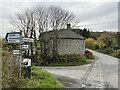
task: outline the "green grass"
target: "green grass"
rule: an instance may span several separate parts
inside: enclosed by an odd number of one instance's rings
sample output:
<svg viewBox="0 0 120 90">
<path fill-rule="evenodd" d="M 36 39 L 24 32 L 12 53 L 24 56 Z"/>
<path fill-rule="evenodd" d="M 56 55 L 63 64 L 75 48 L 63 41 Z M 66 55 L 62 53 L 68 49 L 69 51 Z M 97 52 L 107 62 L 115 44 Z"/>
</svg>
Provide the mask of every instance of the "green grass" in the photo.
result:
<svg viewBox="0 0 120 90">
<path fill-rule="evenodd" d="M 24 80 L 26 84 L 20 87 L 25 88 L 63 88 L 62 84 L 59 83 L 57 79 L 56 79 L 49 73 L 45 70 L 39 69 L 41 68 L 33 67 L 32 66 L 31 77 L 30 79 L 26 79 Z"/>
<path fill-rule="evenodd" d="M 89 63 L 94 59 L 87 59 L 87 58 L 84 60 L 82 60 L 78 62 L 61 62 L 51 63 L 46 66 L 77 66 L 84 65 Z"/>
</svg>

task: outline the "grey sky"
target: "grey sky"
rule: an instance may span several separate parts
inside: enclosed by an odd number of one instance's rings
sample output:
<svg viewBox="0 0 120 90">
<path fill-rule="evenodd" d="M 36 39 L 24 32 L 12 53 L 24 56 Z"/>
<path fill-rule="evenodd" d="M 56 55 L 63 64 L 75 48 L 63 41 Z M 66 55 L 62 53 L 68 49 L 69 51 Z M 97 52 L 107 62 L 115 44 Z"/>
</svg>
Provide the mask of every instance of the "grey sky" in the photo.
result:
<svg viewBox="0 0 120 90">
<path fill-rule="evenodd" d="M 103 30 L 110 31 L 116 31 L 118 30 L 117 26 L 118 28 L 118 4 L 117 0 L 113 0 L 116 2 L 112 2 L 112 0 L 109 0 L 109 2 L 97 2 L 94 0 L 89 0 L 90 1 L 92 2 L 88 2 L 88 0 L 87 0 L 84 1 L 86 2 L 79 2 L 82 0 L 70 0 L 65 2 L 62 0 L 61 0 L 58 2 L 57 2 L 54 0 L 50 0 L 43 2 L 39 2 L 41 1 L 34 0 L 34 3 L 32 0 L 28 0 L 25 2 L 21 0 L 21 2 L 19 1 L 11 0 L 11 2 L 6 0 L 2 0 L 0 4 L 0 36 L 5 36 L 5 33 L 8 32 L 16 30 L 13 26 L 9 23 L 10 17 L 14 16 L 15 12 L 18 12 L 23 11 L 27 8 L 32 8 L 33 6 L 40 5 L 46 6 L 50 5 L 54 5 L 59 6 L 64 9 L 74 13 L 76 17 L 77 20 L 81 22 L 76 26 L 80 26 L 79 28 L 88 28 L 93 31 L 105 31 Z M 79 27 L 75 27 L 77 28 Z"/>
</svg>

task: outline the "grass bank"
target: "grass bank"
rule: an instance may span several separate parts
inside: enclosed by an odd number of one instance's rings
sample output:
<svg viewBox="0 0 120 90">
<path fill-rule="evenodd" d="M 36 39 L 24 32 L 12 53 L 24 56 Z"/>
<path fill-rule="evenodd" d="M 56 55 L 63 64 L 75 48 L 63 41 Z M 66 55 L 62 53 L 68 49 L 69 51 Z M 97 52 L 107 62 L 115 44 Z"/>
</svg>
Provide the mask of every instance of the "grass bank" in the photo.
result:
<svg viewBox="0 0 120 90">
<path fill-rule="evenodd" d="M 26 79 L 22 81 L 25 82 L 25 85 L 22 85 L 21 88 L 63 88 L 62 84 L 60 83 L 58 83 L 60 82 L 56 79 L 49 73 L 45 70 L 43 70 L 34 66 L 33 68 L 32 66 L 31 77 L 30 79 Z"/>
<path fill-rule="evenodd" d="M 34 66 L 32 67 L 31 72 L 31 78 L 29 79 L 24 79 L 22 76 L 19 80 L 18 78 L 18 74 L 17 76 L 18 71 L 18 67 L 16 63 L 15 57 L 9 52 L 7 51 L 3 51 L 2 56 L 2 85 L 3 89 L 5 88 L 9 89 L 14 88 L 16 88 L 16 89 L 17 90 L 17 88 L 31 88 L 35 89 L 33 88 L 61 88 L 63 87 L 61 83 L 60 84 L 56 78 L 55 78 L 49 73 L 45 70 L 38 68 Z"/>
<path fill-rule="evenodd" d="M 57 62 L 48 64 L 47 66 L 78 66 L 88 64 L 92 62 L 94 60 L 92 59 L 84 58 L 86 59 L 76 62 Z"/>
</svg>

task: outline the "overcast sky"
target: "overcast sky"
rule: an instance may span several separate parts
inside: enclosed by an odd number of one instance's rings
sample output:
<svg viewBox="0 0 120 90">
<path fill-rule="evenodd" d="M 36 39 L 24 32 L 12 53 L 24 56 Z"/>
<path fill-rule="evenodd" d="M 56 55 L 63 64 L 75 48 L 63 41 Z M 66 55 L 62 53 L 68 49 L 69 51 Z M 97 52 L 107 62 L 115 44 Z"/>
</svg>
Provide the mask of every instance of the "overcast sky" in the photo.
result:
<svg viewBox="0 0 120 90">
<path fill-rule="evenodd" d="M 88 28 L 92 31 L 118 31 L 118 0 L 107 0 L 106 2 L 101 0 L 88 0 L 90 1 L 86 0 L 83 2 L 80 1 L 82 0 L 70 0 L 65 2 L 65 0 L 44 0 L 44 2 L 39 2 L 43 0 L 38 0 L 22 0 L 18 2 L 18 1 L 13 0 L 9 0 L 9 3 L 8 0 L 1 0 L 0 7 L 0 36 L 5 36 L 5 33 L 8 32 L 16 30 L 9 22 L 10 21 L 10 17 L 13 17 L 17 11 L 18 12 L 25 10 L 27 8 L 32 8 L 33 6 L 40 5 L 44 6 L 53 5 L 59 6 L 63 9 L 67 10 L 71 12 L 75 15 L 77 20 L 80 21 L 76 28 Z"/>
</svg>

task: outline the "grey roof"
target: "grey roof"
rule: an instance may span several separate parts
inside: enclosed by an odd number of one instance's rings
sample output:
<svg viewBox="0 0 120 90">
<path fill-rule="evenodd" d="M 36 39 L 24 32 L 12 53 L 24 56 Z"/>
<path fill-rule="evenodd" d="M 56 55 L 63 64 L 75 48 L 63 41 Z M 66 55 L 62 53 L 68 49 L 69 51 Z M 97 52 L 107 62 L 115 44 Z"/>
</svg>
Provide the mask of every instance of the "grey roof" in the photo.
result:
<svg viewBox="0 0 120 90">
<path fill-rule="evenodd" d="M 55 32 L 55 30 L 44 32 L 42 35 L 43 38 L 44 36 L 44 39 L 51 39 L 49 38 L 53 37 L 54 34 L 57 34 L 59 38 L 67 38 L 65 39 L 69 38 L 73 39 L 71 38 L 76 39 L 84 39 L 84 37 L 83 37 L 78 33 L 74 31 L 79 30 L 81 29 L 62 29 L 60 30 L 56 30 Z"/>
</svg>

